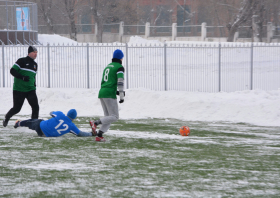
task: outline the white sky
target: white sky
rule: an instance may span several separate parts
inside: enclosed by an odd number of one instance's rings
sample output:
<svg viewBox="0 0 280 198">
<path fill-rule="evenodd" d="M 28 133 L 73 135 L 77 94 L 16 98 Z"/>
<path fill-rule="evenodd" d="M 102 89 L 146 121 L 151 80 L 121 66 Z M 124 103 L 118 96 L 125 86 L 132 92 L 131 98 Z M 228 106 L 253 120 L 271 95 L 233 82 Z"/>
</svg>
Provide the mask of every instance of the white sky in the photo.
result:
<svg viewBox="0 0 280 198">
<path fill-rule="evenodd" d="M 271 91 L 254 90 L 252 91 L 242 91 L 227 93 L 210 93 L 196 92 L 174 91 L 153 91 L 141 88 L 131 89 L 126 90 L 125 102 L 119 105 L 120 113 L 120 119 L 157 118 L 173 118 L 185 120 L 187 125 L 187 121 L 217 121 L 244 122 L 257 125 L 270 126 L 280 126 L 280 89 Z M 98 97 L 98 89 L 77 89 L 37 88 L 37 92 L 40 108 L 40 117 L 48 116 L 50 111 L 60 110 L 66 113 L 69 109 L 74 108 L 78 111 L 78 116 L 102 116 L 103 112 Z M 0 104 L 0 118 L 3 118 L 4 114 L 13 106 L 12 97 L 12 88 L 0 88 L 1 93 Z M 45 45 L 47 42 L 65 44 L 69 41 L 72 43 L 75 41 L 56 35 L 39 35 L 39 41 Z M 25 103 L 19 115 L 26 115 L 28 118 L 31 113 L 31 109 L 26 100 Z M 131 42 L 136 43 L 156 43 L 160 41 L 148 41 L 139 37 L 132 37 Z"/>
</svg>

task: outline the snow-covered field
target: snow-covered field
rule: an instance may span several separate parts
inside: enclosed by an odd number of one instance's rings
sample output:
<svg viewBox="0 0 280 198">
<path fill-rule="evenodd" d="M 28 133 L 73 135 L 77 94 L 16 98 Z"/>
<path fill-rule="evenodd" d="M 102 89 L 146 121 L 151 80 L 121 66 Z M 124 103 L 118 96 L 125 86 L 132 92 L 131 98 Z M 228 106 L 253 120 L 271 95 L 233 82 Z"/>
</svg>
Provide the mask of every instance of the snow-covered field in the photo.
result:
<svg viewBox="0 0 280 198">
<path fill-rule="evenodd" d="M 143 197 L 277 197 L 280 192 L 279 150 L 280 106 L 280 89 L 265 91 L 261 89 L 230 92 L 218 92 L 214 93 L 179 91 L 156 91 L 140 87 L 127 89 L 124 103 L 119 105 L 120 115 L 120 120 L 112 125 L 109 131 L 105 135 L 107 143 L 97 143 L 91 138 L 78 138 L 70 134 L 57 138 L 39 138 L 34 131 L 24 128 L 13 129 L 15 119 L 30 119 L 31 109 L 26 100 L 19 114 L 13 117 L 6 128 L 2 128 L 2 119 L 13 104 L 12 87 L 0 88 L 0 197 Z M 57 110 L 65 112 L 73 108 L 77 109 L 78 117 L 75 122 L 82 131 L 90 131 L 88 120 L 104 115 L 101 106 L 97 97 L 99 88 L 48 88 L 38 87 L 37 92 L 40 108 L 40 118 L 47 119 L 50 111 Z M 56 35 L 40 35 L 39 39 L 42 43 L 51 42 L 67 42 L 67 38 L 62 38 Z M 179 136 L 178 128 L 184 125 L 191 127 L 191 134 L 187 137 Z M 147 41 L 132 37 L 131 42 L 139 43 Z M 78 82 L 74 77 L 71 83 Z"/>
</svg>

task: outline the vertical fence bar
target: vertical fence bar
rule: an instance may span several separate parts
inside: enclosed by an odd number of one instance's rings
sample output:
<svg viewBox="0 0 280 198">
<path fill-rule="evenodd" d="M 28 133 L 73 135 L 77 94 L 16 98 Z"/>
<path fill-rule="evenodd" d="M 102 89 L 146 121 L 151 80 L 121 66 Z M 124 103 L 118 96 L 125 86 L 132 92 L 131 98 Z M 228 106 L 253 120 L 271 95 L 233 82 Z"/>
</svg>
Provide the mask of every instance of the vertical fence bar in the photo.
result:
<svg viewBox="0 0 280 198">
<path fill-rule="evenodd" d="M 6 19 L 7 25 L 6 23 L 7 27 L 7 45 L 9 45 L 9 31 L 8 20 L 9 22 L 8 18 L 9 18 L 8 14 L 8 10 L 7 1 L 6 2 Z"/>
<path fill-rule="evenodd" d="M 126 75 L 127 89 L 129 88 L 129 84 L 128 73 L 128 45 L 126 42 Z"/>
<path fill-rule="evenodd" d="M 17 42 L 17 31 L 15 31 L 15 43 L 16 45 L 19 43 Z M 14 6 L 13 6 L 14 8 L 13 8 L 13 12 L 16 13 L 16 7 L 15 7 L 15 2 L 14 2 Z M 15 21 L 15 30 L 17 30 L 16 24 L 17 25 Z M 15 20 L 17 20 L 15 19 Z M 16 17 L 15 17 L 16 18 Z"/>
<path fill-rule="evenodd" d="M 4 44 L 2 41 L 2 67 L 3 65 L 2 70 L 3 74 L 2 72 L 3 78 L 3 87 L 5 87 L 5 65 L 4 56 L 5 58 L 4 53 Z"/>
<path fill-rule="evenodd" d="M 47 49 L 48 53 L 47 51 L 48 61 L 48 88 L 50 88 L 50 46 L 48 42 L 47 47 Z"/>
<path fill-rule="evenodd" d="M 219 56 L 218 54 L 219 58 L 219 64 L 218 62 L 219 66 L 219 76 L 218 74 L 219 82 L 219 92 L 221 92 L 221 43 L 219 43 Z"/>
<path fill-rule="evenodd" d="M 168 44 L 164 43 L 164 84 L 165 82 L 164 86 L 164 90 L 167 91 L 167 61 L 166 54 L 167 56 L 166 50 L 167 52 L 167 45 Z"/>
<path fill-rule="evenodd" d="M 251 60 L 250 74 L 250 90 L 253 90 L 253 47 L 254 47 L 252 42 L 251 47 L 251 58 L 250 62 Z"/>
<path fill-rule="evenodd" d="M 87 86 L 89 90 L 89 45 L 87 42 L 87 82 L 88 86 Z"/>
</svg>

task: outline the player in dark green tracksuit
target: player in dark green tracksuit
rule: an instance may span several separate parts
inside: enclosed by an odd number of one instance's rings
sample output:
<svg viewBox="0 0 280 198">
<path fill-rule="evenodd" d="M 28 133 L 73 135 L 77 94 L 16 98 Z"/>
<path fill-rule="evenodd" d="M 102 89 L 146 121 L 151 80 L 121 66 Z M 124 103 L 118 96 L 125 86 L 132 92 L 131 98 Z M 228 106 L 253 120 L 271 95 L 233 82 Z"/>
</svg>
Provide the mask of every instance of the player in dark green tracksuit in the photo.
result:
<svg viewBox="0 0 280 198">
<path fill-rule="evenodd" d="M 37 50 L 34 46 L 29 46 L 28 51 L 28 56 L 18 59 L 9 72 L 14 76 L 13 93 L 13 106 L 6 115 L 3 121 L 3 126 L 6 127 L 11 117 L 20 111 L 26 98 L 32 109 L 32 113 L 31 118 L 34 119 L 38 119 L 39 113 L 39 106 L 37 97 L 36 92 L 36 79 L 35 79 L 37 71 L 37 64 L 34 60 L 37 56 Z"/>
<path fill-rule="evenodd" d="M 96 141 L 105 141 L 104 137 L 102 136 L 109 128 L 112 122 L 118 121 L 119 117 L 117 98 L 116 96 L 117 94 L 121 97 L 119 103 L 124 103 L 124 89 L 123 91 L 124 83 L 124 68 L 122 65 L 122 60 L 124 56 L 121 50 L 118 49 L 114 51 L 112 62 L 104 69 L 102 78 L 101 87 L 98 97 L 100 99 L 101 103 L 104 113 L 104 117 L 96 121 L 91 121 L 92 130 L 96 130 L 97 125 L 102 124 L 98 133 L 97 134 Z"/>
</svg>

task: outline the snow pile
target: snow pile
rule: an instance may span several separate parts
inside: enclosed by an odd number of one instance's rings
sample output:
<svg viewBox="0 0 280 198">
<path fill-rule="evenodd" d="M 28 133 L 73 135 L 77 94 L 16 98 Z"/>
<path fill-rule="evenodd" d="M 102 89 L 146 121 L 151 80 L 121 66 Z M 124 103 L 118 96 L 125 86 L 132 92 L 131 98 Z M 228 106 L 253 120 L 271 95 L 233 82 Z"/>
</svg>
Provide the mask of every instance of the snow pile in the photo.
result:
<svg viewBox="0 0 280 198">
<path fill-rule="evenodd" d="M 145 45 L 150 44 L 148 45 L 153 44 L 161 44 L 163 43 L 157 40 L 148 40 L 138 36 L 131 36 L 129 41 L 128 44 L 140 44 L 144 45 L 147 44 Z"/>
<path fill-rule="evenodd" d="M 270 91 L 255 90 L 251 91 L 242 91 L 227 93 L 208 93 L 196 92 L 174 91 L 154 91 L 138 88 L 140 89 L 130 89 L 126 90 L 125 102 L 119 105 L 120 113 L 120 119 L 158 118 L 171 118 L 189 121 L 218 121 L 241 122 L 264 126 L 280 126 L 280 90 Z M 98 96 L 98 89 L 76 89 L 38 88 L 37 92 L 40 108 L 40 117 L 44 117 L 48 116 L 50 111 L 59 110 L 65 112 L 73 108 L 77 109 L 78 116 L 87 116 L 92 117 L 99 116 L 103 116 L 102 108 Z M 12 88 L 0 88 L 2 96 L 0 100 L 1 104 L 0 109 L 1 114 L 0 119 L 12 106 Z M 31 108 L 26 100 L 25 103 L 19 115 L 25 115 L 29 117 L 31 113 Z"/>
<path fill-rule="evenodd" d="M 72 44 L 76 45 L 79 43 L 73 40 L 59 35 L 53 34 L 38 34 L 38 39 L 41 44 L 46 45 L 49 43 L 51 45 L 59 45 L 57 44 L 61 45 L 63 44 L 68 45 L 66 44 L 72 45 Z"/>
</svg>

